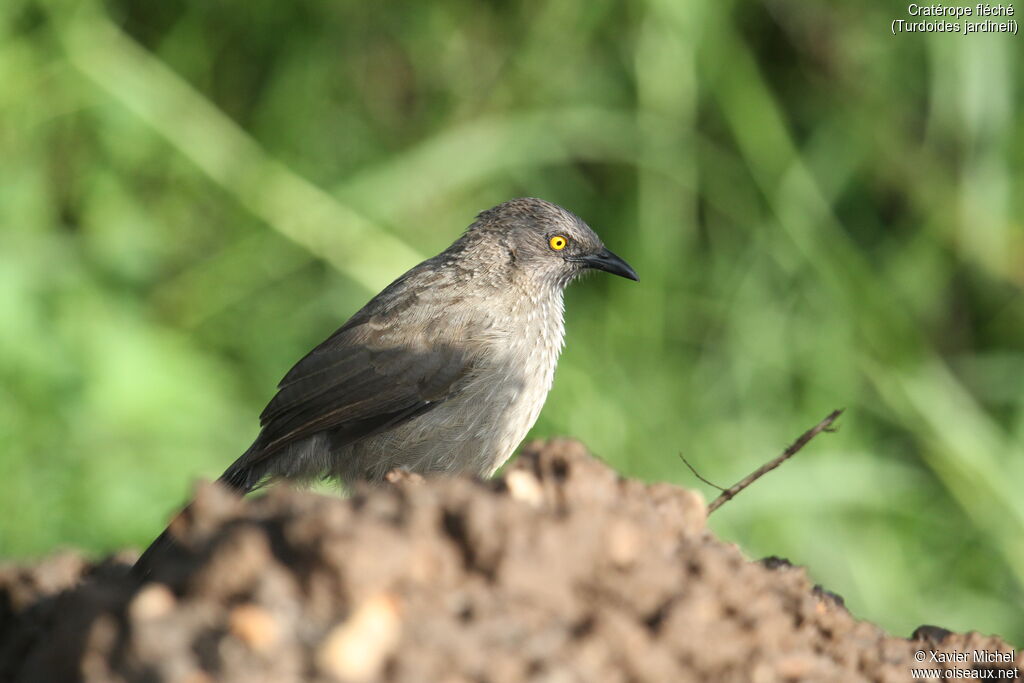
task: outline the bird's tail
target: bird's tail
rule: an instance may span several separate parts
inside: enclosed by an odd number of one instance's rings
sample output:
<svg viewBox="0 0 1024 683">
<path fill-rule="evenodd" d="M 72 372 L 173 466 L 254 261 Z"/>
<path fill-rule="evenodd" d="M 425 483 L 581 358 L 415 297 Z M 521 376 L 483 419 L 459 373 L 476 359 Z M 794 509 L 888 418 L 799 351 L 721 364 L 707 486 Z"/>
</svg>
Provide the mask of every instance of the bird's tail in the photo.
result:
<svg viewBox="0 0 1024 683">
<path fill-rule="evenodd" d="M 217 479 L 218 483 L 241 496 L 258 487 L 263 478 L 262 468 L 256 467 L 253 456 L 258 446 L 256 442 Z M 132 574 L 141 579 L 147 579 L 152 573 L 154 568 L 178 542 L 172 529 L 179 520 L 191 514 L 192 504 L 190 503 L 178 513 L 168 526 L 147 548 L 132 567 Z"/>
<path fill-rule="evenodd" d="M 152 573 L 154 568 L 159 562 L 177 543 L 171 530 L 178 519 L 190 513 L 191 503 L 180 512 L 176 516 L 164 531 L 151 543 L 134 564 L 130 572 L 139 579 L 147 579 Z"/>
</svg>

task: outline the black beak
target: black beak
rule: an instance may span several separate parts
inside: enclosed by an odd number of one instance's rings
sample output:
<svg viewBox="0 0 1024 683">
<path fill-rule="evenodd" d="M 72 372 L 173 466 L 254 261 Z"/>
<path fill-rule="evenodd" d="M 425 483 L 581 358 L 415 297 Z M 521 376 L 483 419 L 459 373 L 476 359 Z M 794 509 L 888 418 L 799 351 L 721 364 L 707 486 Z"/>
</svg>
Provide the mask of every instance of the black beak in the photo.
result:
<svg viewBox="0 0 1024 683">
<path fill-rule="evenodd" d="M 580 259 L 587 267 L 605 271 L 626 278 L 636 281 L 640 280 L 632 267 L 622 259 L 607 249 L 603 249 L 598 253 L 585 256 Z"/>
</svg>

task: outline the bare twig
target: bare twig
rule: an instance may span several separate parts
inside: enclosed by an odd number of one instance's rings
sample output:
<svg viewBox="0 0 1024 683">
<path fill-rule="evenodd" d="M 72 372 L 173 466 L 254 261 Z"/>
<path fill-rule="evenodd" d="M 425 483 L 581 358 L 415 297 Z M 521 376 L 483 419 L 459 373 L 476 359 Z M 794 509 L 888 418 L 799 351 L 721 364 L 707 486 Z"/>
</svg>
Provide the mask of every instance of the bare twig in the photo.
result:
<svg viewBox="0 0 1024 683">
<path fill-rule="evenodd" d="M 708 480 L 699 473 L 687 460 L 680 452 L 679 456 L 680 458 L 697 478 L 704 483 L 723 492 L 727 489 L 723 487 L 719 486 Z"/>
<path fill-rule="evenodd" d="M 843 412 L 842 408 L 831 413 L 814 427 L 804 433 L 779 456 L 762 466 L 732 486 L 727 489 L 722 489 L 703 478 L 683 457 L 683 461 L 700 480 L 722 491 L 720 495 L 709 504 L 707 511 L 709 515 L 738 494 L 768 472 L 776 468 L 799 451 L 819 433 L 835 431 L 832 425 Z"/>
</svg>

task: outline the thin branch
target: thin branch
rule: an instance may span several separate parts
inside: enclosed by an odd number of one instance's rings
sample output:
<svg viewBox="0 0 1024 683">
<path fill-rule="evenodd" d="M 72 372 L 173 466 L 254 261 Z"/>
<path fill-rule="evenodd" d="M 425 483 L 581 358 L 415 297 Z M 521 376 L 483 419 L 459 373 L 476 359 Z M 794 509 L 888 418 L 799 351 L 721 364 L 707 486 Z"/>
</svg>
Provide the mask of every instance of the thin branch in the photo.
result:
<svg viewBox="0 0 1024 683">
<path fill-rule="evenodd" d="M 763 465 L 728 489 L 723 490 L 717 498 L 709 504 L 708 511 L 709 515 L 738 494 L 768 472 L 776 468 L 799 451 L 819 433 L 836 431 L 832 425 L 837 418 L 843 413 L 843 408 L 832 412 L 814 427 L 804 433 L 778 457 Z M 713 486 L 702 477 L 697 473 L 698 478 Z"/>
<path fill-rule="evenodd" d="M 697 478 L 702 482 L 714 488 L 724 492 L 726 488 L 719 486 L 708 480 L 699 473 L 687 460 L 680 452 L 679 456 L 680 458 Z"/>
</svg>

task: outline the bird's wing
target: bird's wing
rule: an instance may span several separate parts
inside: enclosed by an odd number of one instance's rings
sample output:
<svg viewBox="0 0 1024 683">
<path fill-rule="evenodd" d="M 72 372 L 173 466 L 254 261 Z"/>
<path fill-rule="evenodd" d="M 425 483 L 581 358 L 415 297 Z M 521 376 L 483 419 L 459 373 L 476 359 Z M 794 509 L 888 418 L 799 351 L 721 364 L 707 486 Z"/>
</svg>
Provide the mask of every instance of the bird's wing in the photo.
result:
<svg viewBox="0 0 1024 683">
<path fill-rule="evenodd" d="M 470 341 L 480 331 L 469 327 L 487 326 L 487 321 L 477 316 L 464 317 L 456 326 L 442 313 L 455 302 L 432 269 L 422 267 L 409 272 L 377 296 L 339 330 L 299 361 L 280 382 L 278 392 L 260 415 L 262 428 L 256 447 L 247 454 L 247 466 L 267 458 L 289 444 L 322 431 L 330 431 L 334 440 L 352 442 L 416 417 L 460 393 L 473 366 L 474 354 Z"/>
<path fill-rule="evenodd" d="M 261 415 L 263 451 L 274 452 L 291 442 L 325 430 L 346 441 L 359 439 L 418 415 L 448 399 L 458 391 L 471 366 L 466 349 L 443 343 L 430 343 L 421 337 L 402 344 L 379 344 L 361 339 L 363 330 L 356 327 L 310 353 L 289 372 L 276 394 Z"/>
</svg>

